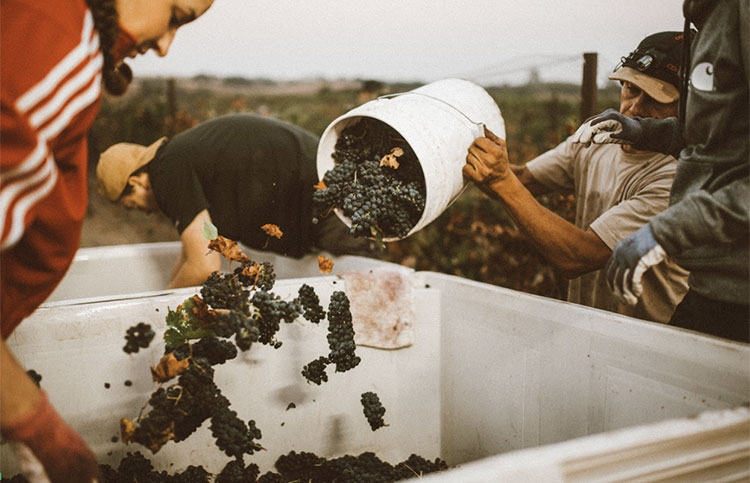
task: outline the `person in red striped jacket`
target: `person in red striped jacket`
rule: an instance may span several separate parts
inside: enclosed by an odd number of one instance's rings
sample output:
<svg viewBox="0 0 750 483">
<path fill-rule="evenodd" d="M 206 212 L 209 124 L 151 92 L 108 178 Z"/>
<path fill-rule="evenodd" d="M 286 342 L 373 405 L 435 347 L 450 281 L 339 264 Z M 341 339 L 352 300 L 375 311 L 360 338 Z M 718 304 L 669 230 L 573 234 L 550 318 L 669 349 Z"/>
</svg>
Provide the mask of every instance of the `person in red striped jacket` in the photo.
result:
<svg viewBox="0 0 750 483">
<path fill-rule="evenodd" d="M 47 476 L 53 482 L 90 482 L 99 475 L 94 455 L 80 436 L 65 423 L 5 345 L 5 341 L 21 321 L 33 312 L 53 290 L 69 266 L 78 247 L 82 223 L 87 205 L 87 133 L 98 111 L 102 86 L 113 94 L 123 94 L 133 75 L 123 59 L 153 50 L 162 57 L 166 54 L 178 28 L 203 14 L 213 3 L 209 0 L 2 0 L 0 18 L 0 227 L 0 382 L 0 429 L 5 440 L 23 443 L 43 466 Z"/>
</svg>

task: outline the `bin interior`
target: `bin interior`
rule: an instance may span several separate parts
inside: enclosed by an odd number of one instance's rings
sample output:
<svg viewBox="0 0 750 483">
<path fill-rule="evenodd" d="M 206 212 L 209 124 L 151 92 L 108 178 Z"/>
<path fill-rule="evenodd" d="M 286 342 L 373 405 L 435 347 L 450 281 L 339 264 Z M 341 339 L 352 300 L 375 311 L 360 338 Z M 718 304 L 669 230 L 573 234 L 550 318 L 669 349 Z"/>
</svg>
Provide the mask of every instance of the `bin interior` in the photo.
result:
<svg viewBox="0 0 750 483">
<path fill-rule="evenodd" d="M 446 275 L 412 271 L 414 345 L 393 351 L 358 346 L 361 365 L 346 373 L 329 372 L 329 381 L 318 386 L 307 382 L 299 373 L 304 365 L 327 352 L 326 323 L 285 323 L 277 336 L 284 344 L 277 350 L 259 343 L 236 359 L 216 368 L 216 381 L 242 419 L 254 419 L 264 435 L 259 442 L 267 449 L 245 459 L 257 463 L 263 472 L 271 469 L 277 457 L 290 451 L 310 451 L 326 458 L 369 451 L 394 464 L 415 453 L 430 459 L 441 457 L 453 466 L 490 456 L 668 419 L 695 415 L 706 410 L 733 407 L 747 402 L 750 387 L 748 346 Z M 138 445 L 125 445 L 118 439 L 120 418 L 135 419 L 155 387 L 149 369 L 163 353 L 163 345 L 155 341 L 149 349 L 130 356 L 122 351 L 125 329 L 139 322 L 148 322 L 161 334 L 167 312 L 199 289 L 193 288 L 125 300 L 42 307 L 16 330 L 7 343 L 23 365 L 42 374 L 42 385 L 59 411 L 84 437 L 104 463 L 116 465 L 127 452 L 140 450 L 160 469 L 176 472 L 197 463 L 216 473 L 230 459 L 216 448 L 206 424 L 183 443 L 169 443 L 154 455 Z M 283 298 L 293 298 L 302 282 L 314 287 L 325 307 L 333 290 L 345 290 L 345 282 L 333 275 L 278 281 L 273 291 Z M 371 431 L 358 400 L 364 391 L 376 391 L 384 405 L 386 427 Z M 6 446 L 1 446 L 4 473 L 12 475 L 16 466 Z"/>
<path fill-rule="evenodd" d="M 170 275 L 180 253 L 181 242 L 157 242 L 136 244 L 93 247 L 79 249 L 70 268 L 61 282 L 45 302 L 46 305 L 56 305 L 69 303 L 74 300 L 97 298 L 101 300 L 116 298 L 125 294 L 137 294 L 156 291 L 164 291 L 170 280 Z M 251 249 L 241 244 L 242 252 L 256 262 L 271 262 L 278 279 L 312 277 L 320 275 L 316 253 L 297 258 L 288 257 L 271 252 Z M 350 255 L 335 256 L 325 253 L 321 253 L 333 261 L 337 272 L 382 267 L 397 269 L 398 265 L 372 258 Z M 221 271 L 230 271 L 230 263 L 223 259 Z"/>
</svg>

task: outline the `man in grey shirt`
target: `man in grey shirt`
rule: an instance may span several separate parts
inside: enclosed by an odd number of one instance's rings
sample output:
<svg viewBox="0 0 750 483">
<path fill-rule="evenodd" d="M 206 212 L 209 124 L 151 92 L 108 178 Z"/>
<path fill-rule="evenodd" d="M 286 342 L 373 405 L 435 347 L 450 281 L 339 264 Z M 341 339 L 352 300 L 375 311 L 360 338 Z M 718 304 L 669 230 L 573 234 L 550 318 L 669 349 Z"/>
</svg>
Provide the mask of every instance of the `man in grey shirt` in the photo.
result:
<svg viewBox="0 0 750 483">
<path fill-rule="evenodd" d="M 577 144 L 575 135 L 523 166 L 510 166 L 504 142 L 488 132 L 486 137 L 477 139 L 470 149 L 463 173 L 493 197 L 499 198 L 530 241 L 547 260 L 571 278 L 568 293 L 569 301 L 651 321 L 666 322 L 687 289 L 686 272 L 672 263 L 664 262 L 645 278 L 645 295 L 632 307 L 614 296 L 607 286 L 603 268 L 617 242 L 634 233 L 652 217 L 667 208 L 670 188 L 675 174 L 676 159 L 670 155 L 634 149 L 630 146 Z M 678 104 L 678 72 L 683 32 L 661 32 L 645 38 L 627 59 L 646 51 L 659 55 L 663 62 L 646 73 L 621 64 L 609 78 L 622 81 L 620 111 L 626 116 L 664 118 L 676 115 Z M 576 224 L 570 223 L 540 205 L 533 196 L 554 190 L 573 192 L 576 196 Z"/>
</svg>

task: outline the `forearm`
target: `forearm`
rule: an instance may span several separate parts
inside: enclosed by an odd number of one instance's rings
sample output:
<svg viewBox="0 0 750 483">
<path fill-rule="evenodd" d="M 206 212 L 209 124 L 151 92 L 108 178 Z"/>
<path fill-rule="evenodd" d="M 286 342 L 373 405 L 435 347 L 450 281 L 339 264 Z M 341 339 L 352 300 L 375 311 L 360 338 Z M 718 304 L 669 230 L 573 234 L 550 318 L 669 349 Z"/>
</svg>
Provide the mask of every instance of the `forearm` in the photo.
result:
<svg viewBox="0 0 750 483">
<path fill-rule="evenodd" d="M 174 273 L 168 285 L 168 289 L 197 286 L 203 284 L 213 270 L 200 266 L 197 267 L 186 262 L 181 264 L 179 268 Z"/>
<path fill-rule="evenodd" d="M 576 277 L 588 272 L 602 268 L 612 252 L 592 230 L 584 231 L 541 205 L 524 186 L 519 179 L 513 176 L 489 187 L 504 204 L 509 214 L 539 252 L 552 264 L 570 278 Z"/>
<path fill-rule="evenodd" d="M 184 246 L 181 246 L 180 252 L 179 256 L 172 269 L 170 276 L 170 281 L 175 279 L 182 268 L 186 262 L 186 258 Z"/>
<path fill-rule="evenodd" d="M 547 193 L 551 190 L 537 180 L 526 166 L 515 165 L 511 165 L 511 169 L 512 171 L 521 183 L 532 195 L 536 196 Z"/>
<path fill-rule="evenodd" d="M 29 416 L 42 400 L 42 393 L 10 351 L 3 340 L 0 340 L 0 389 L 0 415 L 1 427 Z"/>
</svg>

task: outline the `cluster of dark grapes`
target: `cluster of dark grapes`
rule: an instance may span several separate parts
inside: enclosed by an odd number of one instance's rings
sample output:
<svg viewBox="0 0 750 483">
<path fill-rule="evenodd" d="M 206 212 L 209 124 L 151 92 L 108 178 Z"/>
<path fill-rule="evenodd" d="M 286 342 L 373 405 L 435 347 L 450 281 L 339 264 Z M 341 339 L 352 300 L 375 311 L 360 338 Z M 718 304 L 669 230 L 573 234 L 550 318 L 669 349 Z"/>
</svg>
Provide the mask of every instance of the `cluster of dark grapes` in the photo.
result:
<svg viewBox="0 0 750 483">
<path fill-rule="evenodd" d="M 314 212 L 316 217 L 326 216 L 335 208 L 340 208 L 351 221 L 349 232 L 354 237 L 368 237 L 378 233 L 384 236 L 400 238 L 408 234 L 421 217 L 425 206 L 426 192 L 422 169 L 412 149 L 399 133 L 385 123 L 372 118 L 362 118 L 357 123 L 343 129 L 337 139 L 332 156 L 336 165 L 322 176 L 326 188 L 315 191 L 313 195 Z M 397 158 L 399 165 L 396 169 L 385 165 L 381 167 L 381 159 L 395 148 L 402 148 L 403 154 Z"/>
<path fill-rule="evenodd" d="M 248 276 L 242 270 L 223 274 L 214 272 L 201 287 L 201 295 L 188 300 L 193 304 L 185 317 L 197 317 L 200 321 L 201 336 L 196 340 L 179 339 L 180 330 L 175 329 L 176 339 L 170 339 L 165 348 L 165 355 L 172 354 L 177 361 L 187 361 L 187 365 L 178 373 L 176 383 L 155 389 L 148 401 L 148 410 L 127 433 L 127 441 L 136 442 L 156 452 L 171 439 L 179 443 L 196 431 L 205 421 L 210 420 L 210 430 L 219 449 L 237 461 L 236 466 L 225 469 L 228 473 L 244 467 L 244 455 L 250 455 L 262 448 L 256 441 L 262 436 L 253 419 L 245 423 L 230 407 L 230 403 L 214 382 L 214 367 L 236 357 L 239 350 L 248 350 L 254 341 L 278 347 L 282 344 L 275 338 L 281 322 L 291 323 L 305 311 L 318 324 L 322 309 L 312 286 L 300 291 L 300 300 L 286 301 L 269 291 L 273 286 L 275 276 L 271 265 L 260 264 L 256 276 Z M 144 327 L 139 326 L 130 335 L 144 332 Z"/>
<path fill-rule="evenodd" d="M 218 309 L 225 309 L 243 313 L 248 315 L 250 311 L 248 298 L 250 291 L 245 289 L 239 277 L 234 274 L 227 273 L 213 272 L 204 283 L 201 289 L 201 296 L 204 301 L 213 308 Z"/>
<path fill-rule="evenodd" d="M 323 382 L 328 382 L 328 376 L 325 370 L 330 361 L 326 356 L 322 356 L 312 361 L 303 367 L 302 374 L 308 381 L 319 385 Z"/>
<path fill-rule="evenodd" d="M 148 403 L 150 409 L 139 421 L 132 434 L 126 439 L 145 446 L 155 453 L 169 440 L 177 442 L 183 441 L 199 428 L 204 422 L 225 410 L 229 407 L 229 402 L 221 393 L 214 381 L 214 371 L 206 359 L 194 359 L 190 357 L 188 369 L 180 374 L 176 383 L 166 388 L 160 387 L 152 393 Z M 251 437 L 248 427 L 245 437 Z M 217 441 L 220 437 L 215 434 Z"/>
<path fill-rule="evenodd" d="M 302 308 L 294 301 L 286 301 L 271 292 L 267 292 L 259 289 L 254 292 L 251 299 L 251 303 L 259 311 L 258 325 L 259 337 L 258 341 L 264 344 L 271 345 L 275 348 L 281 347 L 281 342 L 277 340 L 275 336 L 279 329 L 282 320 L 289 324 L 298 318 L 302 313 Z"/>
<path fill-rule="evenodd" d="M 203 285 L 201 291 L 202 299 L 213 309 L 219 309 L 209 326 L 218 337 L 234 337 L 238 348 L 248 350 L 255 341 L 278 348 L 283 344 L 275 338 L 282 322 L 291 323 L 301 315 L 306 317 L 314 315 L 314 311 L 305 310 L 299 300 L 285 301 L 271 291 L 276 279 L 272 264 L 265 262 L 257 264 L 250 261 L 235 269 L 233 273 L 212 273 Z M 245 268 L 257 265 L 258 270 L 255 276 L 246 276 Z"/>
<path fill-rule="evenodd" d="M 325 371 L 329 364 L 336 364 L 335 372 L 344 372 L 354 368 L 360 363 L 361 359 L 355 352 L 354 332 L 349 300 L 345 293 L 341 291 L 334 291 L 331 296 L 327 317 L 329 322 L 327 338 L 329 347 L 329 356 L 321 356 L 303 367 L 302 375 L 309 381 L 319 385 L 329 379 Z"/>
<path fill-rule="evenodd" d="M 236 483 L 256 481 L 260 470 L 256 464 L 245 465 L 240 461 L 235 459 L 229 461 L 215 478 L 201 466 L 188 466 L 185 470 L 171 475 L 167 472 L 154 470 L 152 463 L 139 452 L 129 452 L 121 461 L 116 469 L 108 465 L 99 465 L 100 473 L 102 477 L 102 483 L 212 483 Z"/>
<path fill-rule="evenodd" d="M 300 288 L 298 292 L 297 302 L 302 307 L 304 319 L 317 324 L 326 316 L 326 312 L 320 304 L 319 298 L 312 287 L 304 283 Z"/>
<path fill-rule="evenodd" d="M 276 471 L 269 471 L 261 475 L 258 466 L 253 463 L 246 465 L 239 459 L 230 460 L 217 475 L 212 475 L 201 466 L 188 466 L 185 470 L 171 475 L 165 471 L 156 471 L 150 461 L 139 452 L 128 452 L 116 469 L 108 465 L 99 465 L 103 483 L 245 483 L 249 482 L 266 483 L 281 483 L 296 482 L 315 483 L 350 482 L 385 483 L 420 477 L 427 474 L 448 469 L 447 464 L 439 458 L 432 461 L 415 454 L 410 455 L 407 459 L 394 465 L 384 461 L 371 452 L 365 452 L 357 456 L 347 455 L 337 458 L 327 459 L 308 452 L 298 452 L 293 451 L 279 457 L 275 464 Z M 28 481 L 20 477 L 9 481 Z"/>
<path fill-rule="evenodd" d="M 298 452 L 292 451 L 278 458 L 275 464 L 276 472 L 269 471 L 260 476 L 257 483 L 283 483 L 295 481 L 303 481 L 307 483 L 351 482 L 384 483 L 419 477 L 426 474 L 447 469 L 447 464 L 439 458 L 431 461 L 415 454 L 394 466 L 380 459 L 373 452 L 365 452 L 357 456 L 347 455 L 329 460 L 309 452 Z"/>
<path fill-rule="evenodd" d="M 255 422 L 251 419 L 247 424 L 238 417 L 236 412 L 232 410 L 227 406 L 221 406 L 211 418 L 210 429 L 216 440 L 216 446 L 230 457 L 234 457 L 241 461 L 243 454 L 252 454 L 257 451 L 262 447 L 253 440 L 261 438 L 261 431 L 255 426 Z"/>
<path fill-rule="evenodd" d="M 234 269 L 234 273 L 238 278 L 241 283 L 245 286 L 253 286 L 269 292 L 275 284 L 276 276 L 273 266 L 270 262 L 263 262 L 257 263 L 257 274 L 253 276 L 246 275 L 246 269 L 254 266 L 256 262 L 246 262 Z"/>
<path fill-rule="evenodd" d="M 137 353 L 142 348 L 147 348 L 151 342 L 155 335 L 155 334 L 150 325 L 143 322 L 140 322 L 133 326 L 127 329 L 125 337 L 126 341 L 123 351 L 127 353 Z"/>
<path fill-rule="evenodd" d="M 361 402 L 364 414 L 368 421 L 373 432 L 374 431 L 385 425 L 383 417 L 386 411 L 381 402 L 377 394 L 373 392 L 366 392 L 361 395 Z"/>
<path fill-rule="evenodd" d="M 329 325 L 327 338 L 330 351 L 328 358 L 330 362 L 336 365 L 336 372 L 344 372 L 357 366 L 362 359 L 355 354 L 354 332 L 352 322 L 349 299 L 343 291 L 336 291 L 332 293 L 328 309 L 328 317 Z"/>
</svg>

